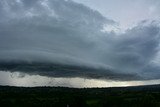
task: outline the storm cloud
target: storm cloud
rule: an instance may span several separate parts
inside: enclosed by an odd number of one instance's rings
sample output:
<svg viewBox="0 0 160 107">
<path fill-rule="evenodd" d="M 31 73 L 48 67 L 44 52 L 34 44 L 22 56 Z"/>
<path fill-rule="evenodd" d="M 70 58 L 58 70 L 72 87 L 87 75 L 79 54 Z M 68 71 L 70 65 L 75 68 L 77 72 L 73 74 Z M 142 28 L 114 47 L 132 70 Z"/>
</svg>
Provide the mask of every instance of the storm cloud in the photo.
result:
<svg viewBox="0 0 160 107">
<path fill-rule="evenodd" d="M 113 79 L 120 80 L 155 79 L 159 79 L 160 75 L 160 54 L 159 50 L 160 40 L 160 25 L 158 20 L 150 21 L 146 20 L 141 22 L 131 29 L 127 29 L 124 33 L 117 33 L 113 31 L 109 32 L 103 30 L 105 26 L 113 26 L 117 24 L 114 20 L 106 18 L 97 11 L 93 10 L 86 6 L 69 0 L 1 0 L 0 3 L 0 61 L 0 69 L 4 70 L 19 71 L 36 74 L 49 76 L 68 77 L 80 77 Z"/>
</svg>

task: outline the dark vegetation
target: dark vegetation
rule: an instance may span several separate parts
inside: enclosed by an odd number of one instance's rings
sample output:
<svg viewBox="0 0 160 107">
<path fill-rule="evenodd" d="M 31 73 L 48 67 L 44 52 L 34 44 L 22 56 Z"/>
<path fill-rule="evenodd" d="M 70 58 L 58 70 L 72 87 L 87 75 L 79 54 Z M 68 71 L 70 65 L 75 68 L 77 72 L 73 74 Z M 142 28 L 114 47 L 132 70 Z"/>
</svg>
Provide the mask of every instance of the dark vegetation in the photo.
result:
<svg viewBox="0 0 160 107">
<path fill-rule="evenodd" d="M 31 88 L 17 87 L 1 86 L 0 89 L 0 101 L 1 107 L 5 107 L 9 106 L 16 107 L 160 107 L 160 85 L 154 85 L 150 86 L 141 86 L 137 87 L 113 88 L 86 88 L 80 89 L 72 88 L 52 87 L 39 87 Z"/>
</svg>

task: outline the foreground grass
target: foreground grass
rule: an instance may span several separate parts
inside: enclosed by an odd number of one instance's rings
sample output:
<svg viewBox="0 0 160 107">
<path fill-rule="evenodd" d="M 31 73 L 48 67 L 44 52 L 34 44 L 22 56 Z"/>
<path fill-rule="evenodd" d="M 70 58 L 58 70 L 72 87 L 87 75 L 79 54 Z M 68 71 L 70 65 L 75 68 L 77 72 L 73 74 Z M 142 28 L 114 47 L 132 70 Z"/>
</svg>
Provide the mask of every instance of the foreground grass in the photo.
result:
<svg viewBox="0 0 160 107">
<path fill-rule="evenodd" d="M 121 88 L 88 88 L 80 89 L 72 88 L 52 87 L 37 87 L 33 88 L 13 87 L 1 86 L 0 89 L 0 101 L 1 107 L 5 107 L 9 106 L 14 107 L 160 107 L 160 85 L 154 85 L 152 86 L 131 87 Z"/>
</svg>

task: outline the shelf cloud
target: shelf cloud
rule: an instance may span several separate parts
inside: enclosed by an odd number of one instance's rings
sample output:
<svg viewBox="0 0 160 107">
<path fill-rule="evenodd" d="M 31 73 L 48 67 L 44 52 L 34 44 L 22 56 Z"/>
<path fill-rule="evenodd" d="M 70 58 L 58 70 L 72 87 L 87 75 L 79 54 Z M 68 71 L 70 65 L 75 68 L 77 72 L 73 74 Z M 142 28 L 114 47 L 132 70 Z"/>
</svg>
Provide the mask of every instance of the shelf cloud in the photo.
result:
<svg viewBox="0 0 160 107">
<path fill-rule="evenodd" d="M 19 71 L 31 74 L 36 74 L 48 76 L 69 77 L 77 77 L 98 78 L 118 80 L 133 80 L 156 79 L 160 79 L 160 34 L 160 25 L 158 20 L 148 21 L 150 20 L 145 20 L 138 24 L 134 27 L 129 29 L 122 33 L 117 33 L 113 31 L 103 31 L 105 25 L 113 26 L 117 24 L 117 22 L 111 19 L 105 17 L 97 11 L 90 8 L 82 4 L 77 3 L 70 0 L 1 0 L 0 4 L 0 69 L 2 70 Z"/>
</svg>

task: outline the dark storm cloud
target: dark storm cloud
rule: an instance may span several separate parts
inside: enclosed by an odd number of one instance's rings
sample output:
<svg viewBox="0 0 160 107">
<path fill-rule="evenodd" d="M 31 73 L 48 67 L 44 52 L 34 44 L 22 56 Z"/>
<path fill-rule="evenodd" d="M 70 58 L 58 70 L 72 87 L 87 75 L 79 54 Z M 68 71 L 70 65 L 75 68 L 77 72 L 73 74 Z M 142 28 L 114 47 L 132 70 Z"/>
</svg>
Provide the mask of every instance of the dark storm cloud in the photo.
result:
<svg viewBox="0 0 160 107">
<path fill-rule="evenodd" d="M 51 76 L 70 77 L 74 77 L 83 76 L 91 78 L 100 78 L 124 80 L 145 79 L 151 79 L 160 78 L 156 75 L 159 74 L 159 66 L 154 66 L 155 59 L 158 55 L 159 51 L 159 45 L 160 29 L 158 24 L 154 21 L 148 24 L 145 22 L 141 23 L 132 29 L 128 29 L 125 33 L 121 34 L 117 34 L 113 32 L 102 32 L 103 26 L 107 24 L 112 25 L 117 24 L 112 20 L 108 19 L 104 17 L 98 12 L 91 9 L 81 4 L 78 4 L 72 1 L 68 0 L 1 0 L 0 3 L 0 55 L 1 69 L 5 68 L 6 64 L 17 63 L 12 67 L 6 67 L 10 70 L 15 71 L 21 70 L 30 73 Z M 18 62 L 26 63 L 20 66 Z M 54 68 L 53 65 L 57 65 L 59 67 Z M 37 63 L 44 63 L 42 64 L 37 65 Z M 44 67 L 42 66 L 47 65 Z M 150 76 L 148 75 L 153 74 Z"/>
</svg>

